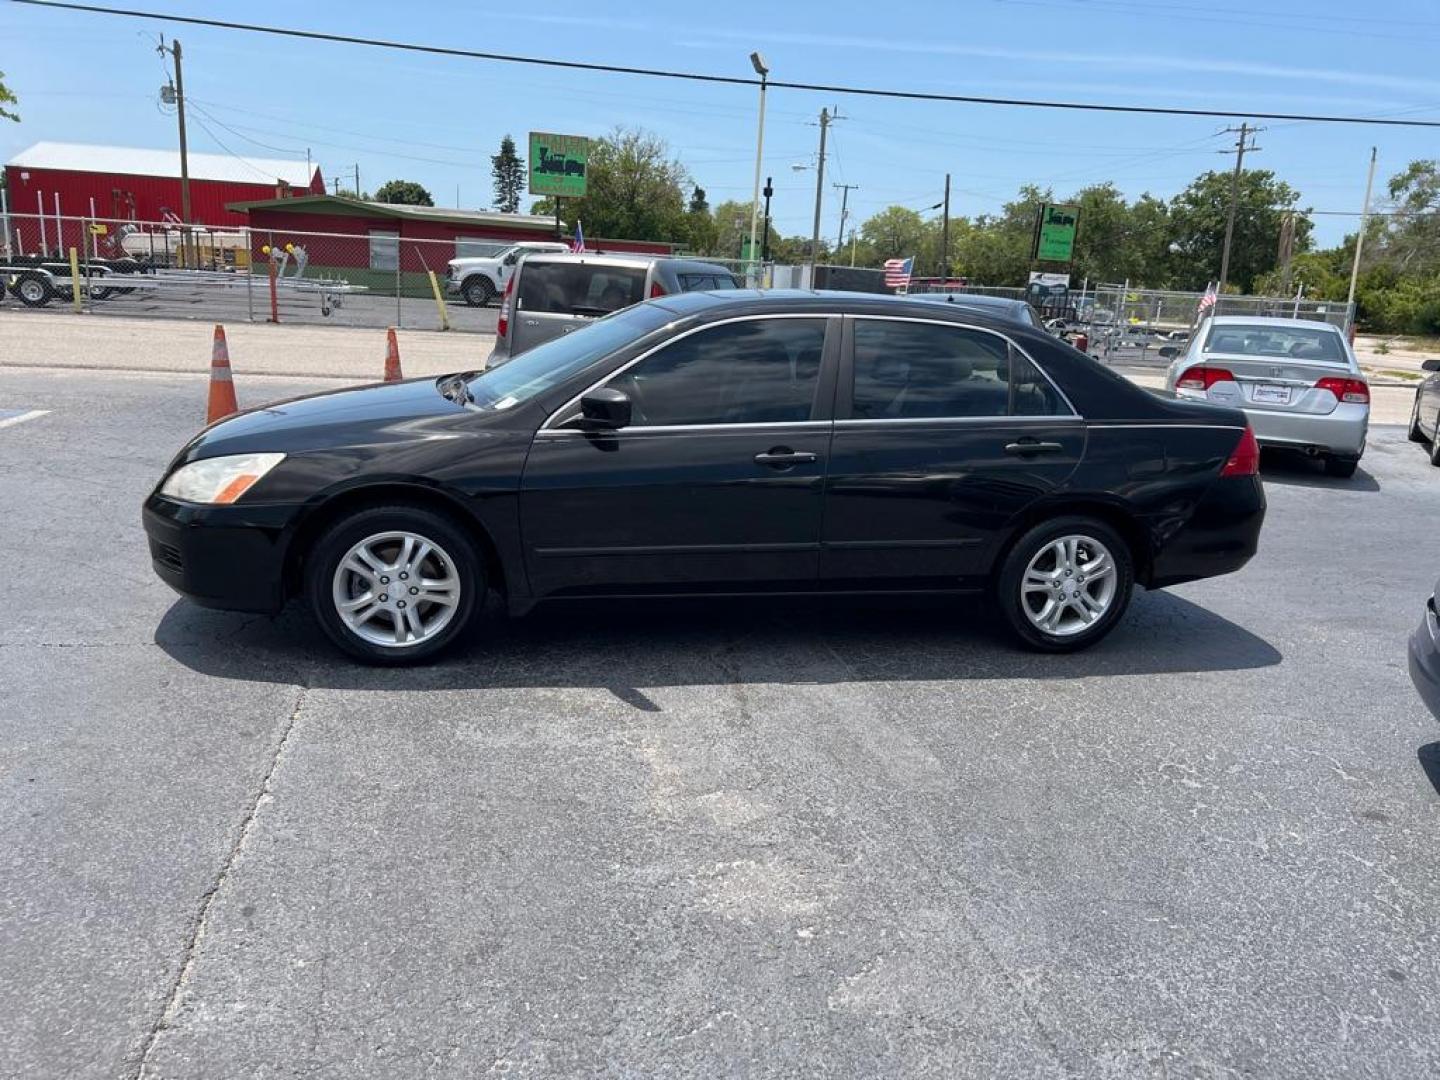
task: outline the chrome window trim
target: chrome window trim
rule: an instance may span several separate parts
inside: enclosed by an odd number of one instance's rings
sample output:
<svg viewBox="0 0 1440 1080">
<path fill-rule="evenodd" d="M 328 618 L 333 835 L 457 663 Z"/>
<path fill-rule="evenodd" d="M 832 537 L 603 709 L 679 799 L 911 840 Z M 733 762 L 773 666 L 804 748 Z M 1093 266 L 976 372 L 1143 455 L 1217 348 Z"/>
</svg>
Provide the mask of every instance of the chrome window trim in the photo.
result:
<svg viewBox="0 0 1440 1080">
<path fill-rule="evenodd" d="M 838 428 L 877 425 L 927 425 L 1021 423 L 1029 423 L 1053 425 L 1063 423 L 1082 425 L 1086 423 L 1083 417 L 1076 415 L 986 415 L 988 416 L 846 418 L 833 421 Z"/>
<path fill-rule="evenodd" d="M 1149 422 L 1107 421 L 1090 421 L 1088 426 L 1092 428 L 1117 429 L 1127 428 L 1146 429 L 1188 429 L 1244 431 L 1245 427 L 1231 424 L 1177 423 L 1160 421 Z"/>
<path fill-rule="evenodd" d="M 698 332 L 740 322 L 786 319 L 808 319 L 826 322 L 840 314 L 832 311 L 818 313 L 810 312 L 765 313 L 736 316 L 702 324 L 658 343 L 581 391 L 548 416 L 535 434 L 540 435 L 557 429 L 551 426 L 557 418 L 578 404 L 584 395 L 614 379 L 657 352 Z M 742 424 L 711 424 L 707 425 L 634 425 L 623 430 L 655 430 L 666 428 L 671 430 L 720 429 L 741 428 Z M 828 421 L 801 421 L 780 423 L 818 423 L 827 426 L 832 422 Z M 768 427 L 777 425 L 763 423 L 746 423 L 747 427 Z"/>
<path fill-rule="evenodd" d="M 829 429 L 835 422 L 831 420 L 812 420 L 806 421 L 744 422 L 740 423 L 634 426 L 598 432 L 574 428 L 542 428 L 536 431 L 536 437 L 580 436 L 664 433 L 695 431 L 747 431 L 780 429 L 795 430 L 816 430 Z"/>
<path fill-rule="evenodd" d="M 885 321 L 919 323 L 974 331 L 997 337 L 1025 357 L 1055 391 L 1071 412 L 1067 414 L 1051 414 L 1035 418 L 1049 420 L 1075 418 L 1084 419 L 1068 397 L 1043 367 L 1032 355 L 1006 334 L 989 328 L 966 323 L 915 316 L 865 313 L 847 313 L 845 317 L 853 321 Z M 992 421 L 999 419 L 1013 420 L 1020 418 L 1007 414 L 998 414 L 993 416 L 978 418 L 953 417 L 937 419 L 984 419 Z M 854 376 L 853 345 L 851 369 L 852 381 Z M 853 391 L 852 387 L 852 409 L 853 405 Z"/>
</svg>

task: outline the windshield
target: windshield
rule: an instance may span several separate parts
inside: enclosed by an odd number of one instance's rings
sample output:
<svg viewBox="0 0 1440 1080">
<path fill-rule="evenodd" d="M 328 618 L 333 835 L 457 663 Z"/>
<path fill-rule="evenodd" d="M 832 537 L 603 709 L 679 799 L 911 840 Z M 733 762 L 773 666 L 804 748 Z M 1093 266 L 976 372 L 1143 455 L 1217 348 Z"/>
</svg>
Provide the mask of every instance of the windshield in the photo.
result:
<svg viewBox="0 0 1440 1080">
<path fill-rule="evenodd" d="M 670 321 L 674 314 L 659 305 L 641 304 L 586 324 L 581 328 L 533 348 L 507 363 L 470 379 L 468 386 L 475 407 L 484 411 L 503 411 L 514 407 L 556 386 L 622 347 Z"/>
<path fill-rule="evenodd" d="M 1300 326 L 1221 324 L 1212 326 L 1204 346 L 1204 352 L 1272 358 L 1287 358 L 1311 362 L 1349 364 L 1339 333 L 1333 330 Z"/>
</svg>

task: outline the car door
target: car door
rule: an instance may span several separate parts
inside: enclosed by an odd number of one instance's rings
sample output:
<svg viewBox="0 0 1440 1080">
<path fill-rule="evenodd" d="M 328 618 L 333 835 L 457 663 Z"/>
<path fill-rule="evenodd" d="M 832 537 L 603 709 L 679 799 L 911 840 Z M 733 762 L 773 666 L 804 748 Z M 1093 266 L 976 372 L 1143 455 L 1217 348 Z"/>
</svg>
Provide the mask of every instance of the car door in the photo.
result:
<svg viewBox="0 0 1440 1080">
<path fill-rule="evenodd" d="M 523 473 L 520 503 L 527 569 L 536 596 L 570 592 L 691 592 L 813 588 L 817 573 L 824 477 L 829 456 L 835 371 L 839 342 L 839 318 L 772 316 L 733 319 L 692 330 L 640 356 L 602 383 L 625 393 L 632 403 L 632 423 L 618 430 L 586 433 L 573 426 L 579 415 L 578 398 L 552 416 L 535 437 Z"/>
<path fill-rule="evenodd" d="M 1004 335 L 982 328 L 910 318 L 858 316 L 846 319 L 822 535 L 821 580 L 825 586 L 868 589 L 961 587 L 963 578 L 987 573 L 1001 531 L 1031 504 L 1063 487 L 1084 455 L 1085 425 L 1051 381 Z"/>
</svg>

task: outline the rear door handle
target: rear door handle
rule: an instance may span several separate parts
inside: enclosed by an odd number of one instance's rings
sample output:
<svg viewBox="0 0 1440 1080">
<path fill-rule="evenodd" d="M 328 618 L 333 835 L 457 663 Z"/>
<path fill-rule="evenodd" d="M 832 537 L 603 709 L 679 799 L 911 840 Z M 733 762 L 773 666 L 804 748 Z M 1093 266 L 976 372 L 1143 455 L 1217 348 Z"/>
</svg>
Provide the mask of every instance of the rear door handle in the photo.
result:
<svg viewBox="0 0 1440 1080">
<path fill-rule="evenodd" d="M 1041 441 L 1030 439 L 1024 439 L 1004 445 L 1004 449 L 1007 454 L 1019 456 L 1027 456 L 1039 454 L 1063 452 L 1064 448 L 1063 444 L 1057 442 Z"/>
<path fill-rule="evenodd" d="M 778 469 L 785 469 L 800 464 L 809 464 L 818 461 L 816 453 L 795 451 L 782 447 L 777 447 L 769 451 L 756 454 L 754 460 L 756 464 Z"/>
</svg>

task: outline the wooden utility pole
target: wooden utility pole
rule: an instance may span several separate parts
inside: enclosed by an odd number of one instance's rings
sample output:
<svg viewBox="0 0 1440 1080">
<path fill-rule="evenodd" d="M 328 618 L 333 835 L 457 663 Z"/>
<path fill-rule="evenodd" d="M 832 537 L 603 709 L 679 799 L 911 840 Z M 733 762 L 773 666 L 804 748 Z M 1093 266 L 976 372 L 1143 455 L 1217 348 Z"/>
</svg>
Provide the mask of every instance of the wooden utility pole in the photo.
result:
<svg viewBox="0 0 1440 1080">
<path fill-rule="evenodd" d="M 945 179 L 942 224 L 942 243 L 940 273 L 942 287 L 949 281 L 948 247 L 949 242 L 951 175 L 947 173 Z"/>
<path fill-rule="evenodd" d="M 189 227 L 192 223 L 191 197 L 188 164 L 188 150 L 183 80 L 182 47 L 178 39 L 172 39 L 170 46 L 166 46 L 162 35 L 157 50 L 162 55 L 168 54 L 173 57 L 174 71 L 174 91 L 177 110 L 181 182 L 181 218 L 184 228 L 182 235 L 182 247 L 187 257 L 186 262 L 190 263 L 191 248 Z"/>
<path fill-rule="evenodd" d="M 828 128 L 831 118 L 827 108 L 823 108 L 820 117 L 820 135 L 817 168 L 817 179 L 811 247 L 810 252 L 810 288 L 815 288 L 815 270 L 818 260 L 818 256 L 823 197 L 823 188 L 826 153 L 826 144 Z"/>
<path fill-rule="evenodd" d="M 1219 292 L 1223 293 L 1227 283 L 1234 229 L 1237 214 L 1244 157 L 1247 151 L 1259 150 L 1252 143 L 1246 144 L 1261 129 L 1253 128 L 1243 122 L 1239 128 L 1226 128 L 1227 132 L 1239 133 L 1235 149 L 1236 161 L 1232 179 L 1220 274 Z"/>
<path fill-rule="evenodd" d="M 848 213 L 848 191 L 860 188 L 857 184 L 837 184 L 832 184 L 832 186 L 842 191 L 842 204 L 839 229 L 837 233 L 837 243 L 836 248 L 837 252 L 843 248 L 845 227 Z"/>
</svg>

